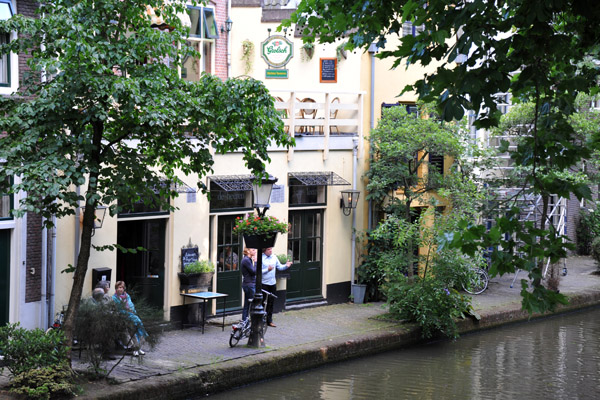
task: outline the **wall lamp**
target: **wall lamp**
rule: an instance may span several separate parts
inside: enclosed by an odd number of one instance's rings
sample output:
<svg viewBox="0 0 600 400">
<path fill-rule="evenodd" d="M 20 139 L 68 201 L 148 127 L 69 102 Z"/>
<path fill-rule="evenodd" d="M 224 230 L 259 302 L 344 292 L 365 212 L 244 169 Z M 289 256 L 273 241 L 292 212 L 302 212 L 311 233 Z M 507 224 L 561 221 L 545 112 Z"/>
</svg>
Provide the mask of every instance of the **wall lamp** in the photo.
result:
<svg viewBox="0 0 600 400">
<path fill-rule="evenodd" d="M 221 26 L 221 33 L 227 32 L 228 34 L 231 30 L 233 21 L 228 17 L 224 25 Z"/>
<path fill-rule="evenodd" d="M 102 228 L 103 222 L 105 217 L 106 211 L 108 207 L 104 206 L 98 206 L 95 210 L 94 225 L 93 229 L 92 236 L 95 234 L 95 230 L 98 229 Z M 83 215 L 85 212 L 85 207 L 81 207 L 80 218 L 80 223 L 84 222 L 83 221 Z"/>
<path fill-rule="evenodd" d="M 356 208 L 360 193 L 361 192 L 357 190 L 353 190 L 349 189 L 350 190 L 342 190 L 341 193 L 342 196 L 340 202 L 340 206 L 342 209 L 344 215 L 349 216 L 352 210 Z"/>
</svg>

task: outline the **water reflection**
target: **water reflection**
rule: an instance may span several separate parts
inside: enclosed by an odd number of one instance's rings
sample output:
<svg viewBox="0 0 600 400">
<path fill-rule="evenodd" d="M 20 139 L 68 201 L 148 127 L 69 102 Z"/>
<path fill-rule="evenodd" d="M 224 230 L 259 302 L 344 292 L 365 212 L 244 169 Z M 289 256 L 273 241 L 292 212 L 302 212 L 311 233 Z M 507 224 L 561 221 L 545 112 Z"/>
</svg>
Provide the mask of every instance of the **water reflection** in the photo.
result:
<svg viewBox="0 0 600 400">
<path fill-rule="evenodd" d="M 548 319 L 538 322 L 531 322 L 465 336 L 455 342 L 444 341 L 329 366 L 213 396 L 216 399 L 238 395 L 251 399 L 313 399 L 336 400 L 359 399 L 600 399 L 600 308 L 592 310 Z"/>
</svg>

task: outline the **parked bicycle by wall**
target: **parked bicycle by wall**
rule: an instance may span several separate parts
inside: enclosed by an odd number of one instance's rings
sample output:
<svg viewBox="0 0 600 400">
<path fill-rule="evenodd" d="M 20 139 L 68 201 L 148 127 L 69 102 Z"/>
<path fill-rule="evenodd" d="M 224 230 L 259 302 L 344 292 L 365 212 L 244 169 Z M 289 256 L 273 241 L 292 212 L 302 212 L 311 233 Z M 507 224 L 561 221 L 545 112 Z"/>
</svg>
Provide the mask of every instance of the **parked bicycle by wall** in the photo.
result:
<svg viewBox="0 0 600 400">
<path fill-rule="evenodd" d="M 251 319 L 249 315 L 246 319 L 237 324 L 232 325 L 232 331 L 230 335 L 229 342 L 230 347 L 235 347 L 241 339 L 249 337 L 251 332 Z M 267 302 L 270 295 L 275 299 L 278 297 L 276 295 L 263 289 L 262 291 L 265 296 L 264 301 L 266 305 Z M 266 312 L 262 318 L 263 320 L 262 322 L 263 330 L 262 334 L 263 338 L 266 333 L 268 326 L 266 322 Z"/>
</svg>

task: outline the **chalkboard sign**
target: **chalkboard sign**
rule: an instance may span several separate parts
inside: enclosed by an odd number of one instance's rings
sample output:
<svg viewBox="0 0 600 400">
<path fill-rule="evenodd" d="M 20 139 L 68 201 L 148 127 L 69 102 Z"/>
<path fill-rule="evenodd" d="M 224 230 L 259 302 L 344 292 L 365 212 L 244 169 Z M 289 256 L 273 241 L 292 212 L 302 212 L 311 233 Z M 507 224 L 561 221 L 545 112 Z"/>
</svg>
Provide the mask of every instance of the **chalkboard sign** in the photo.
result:
<svg viewBox="0 0 600 400">
<path fill-rule="evenodd" d="M 320 58 L 320 83 L 337 83 L 337 58 Z"/>
<path fill-rule="evenodd" d="M 190 264 L 196 261 L 198 261 L 199 257 L 199 251 L 197 246 L 193 247 L 183 248 L 181 250 L 182 272 L 185 272 L 185 267 Z"/>
</svg>

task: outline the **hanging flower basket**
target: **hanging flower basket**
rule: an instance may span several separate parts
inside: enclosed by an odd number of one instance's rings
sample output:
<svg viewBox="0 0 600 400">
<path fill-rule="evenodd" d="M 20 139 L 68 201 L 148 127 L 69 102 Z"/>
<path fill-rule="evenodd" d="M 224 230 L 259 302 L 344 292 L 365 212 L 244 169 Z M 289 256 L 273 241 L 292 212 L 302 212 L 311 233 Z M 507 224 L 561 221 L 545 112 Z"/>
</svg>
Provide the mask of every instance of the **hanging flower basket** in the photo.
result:
<svg viewBox="0 0 600 400">
<path fill-rule="evenodd" d="M 270 234 L 256 235 L 250 235 L 244 234 L 244 240 L 246 247 L 250 248 L 259 249 L 257 248 L 264 249 L 271 247 L 274 247 L 276 240 L 278 232 L 271 232 Z"/>
</svg>

